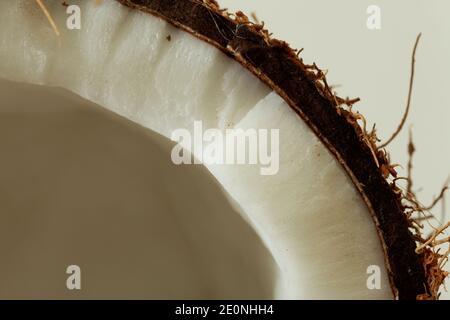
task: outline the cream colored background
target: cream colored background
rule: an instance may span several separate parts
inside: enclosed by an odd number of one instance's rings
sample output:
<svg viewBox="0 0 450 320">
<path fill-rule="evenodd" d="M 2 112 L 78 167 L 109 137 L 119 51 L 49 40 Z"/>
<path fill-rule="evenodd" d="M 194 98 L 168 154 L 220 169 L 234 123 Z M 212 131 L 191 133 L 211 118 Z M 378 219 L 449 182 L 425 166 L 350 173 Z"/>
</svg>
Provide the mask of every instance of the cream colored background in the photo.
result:
<svg viewBox="0 0 450 320">
<path fill-rule="evenodd" d="M 393 162 L 405 165 L 407 161 L 408 126 L 412 126 L 417 152 L 414 159 L 414 184 L 422 201 L 427 204 L 438 194 L 450 171 L 450 1 L 443 0 L 371 0 L 316 0 L 312 1 L 296 0 L 220 0 L 221 4 L 232 11 L 241 10 L 247 13 L 255 12 L 258 18 L 263 21 L 275 37 L 288 41 L 294 48 L 304 48 L 302 56 L 307 63 L 316 62 L 321 68 L 329 70 L 328 79 L 331 84 L 340 86 L 337 90 L 341 96 L 358 96 L 363 100 L 357 106 L 358 110 L 366 116 L 370 125 L 377 123 L 380 139 L 386 139 L 395 130 L 403 114 L 408 88 L 412 47 L 418 32 L 424 33 L 417 54 L 415 85 L 410 115 L 404 131 L 389 147 Z M 381 30 L 369 30 L 366 26 L 368 6 L 373 4 L 381 7 Z M 439 219 L 443 219 L 441 206 L 433 211 Z M 448 209 L 445 219 L 450 219 L 450 205 L 446 205 Z M 405 170 L 399 169 L 404 176 Z"/>
</svg>

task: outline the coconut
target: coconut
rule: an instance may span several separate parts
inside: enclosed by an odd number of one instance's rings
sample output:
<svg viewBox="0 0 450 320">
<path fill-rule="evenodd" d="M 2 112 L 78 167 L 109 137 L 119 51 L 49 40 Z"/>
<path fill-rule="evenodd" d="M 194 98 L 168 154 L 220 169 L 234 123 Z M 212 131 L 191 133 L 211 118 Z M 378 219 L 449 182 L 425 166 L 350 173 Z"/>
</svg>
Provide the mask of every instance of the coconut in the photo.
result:
<svg viewBox="0 0 450 320">
<path fill-rule="evenodd" d="M 328 86 L 324 73 L 315 65 L 307 65 L 287 43 L 271 37 L 263 25 L 253 23 L 242 13 L 230 14 L 220 8 L 215 1 L 182 0 L 172 1 L 118 0 L 99 3 L 92 1 L 75 1 L 83 13 L 83 27 L 77 32 L 56 26 L 65 24 L 67 17 L 65 9 L 59 2 L 33 7 L 26 1 L 2 2 L 0 6 L 1 24 L 0 77 L 11 81 L 42 85 L 41 90 L 48 92 L 50 86 L 62 87 L 103 108 L 169 139 L 180 127 L 195 135 L 195 122 L 200 121 L 206 129 L 279 130 L 278 168 L 273 175 L 263 175 L 256 164 L 235 164 L 205 163 L 244 220 L 249 232 L 254 232 L 273 258 L 263 260 L 275 267 L 270 276 L 271 298 L 410 299 L 436 297 L 446 274 L 440 269 L 443 258 L 433 251 L 433 239 L 418 247 L 419 233 L 413 233 L 414 222 L 405 201 L 414 202 L 414 196 L 403 194 L 389 177 L 396 174 L 384 149 L 378 147 L 375 132 L 369 132 L 358 122 L 363 118 L 350 108 L 358 100 L 340 99 Z M 187 283 L 182 287 L 194 289 L 181 291 L 171 282 L 167 294 L 172 297 L 230 297 L 230 291 L 222 290 L 225 282 L 232 278 L 230 274 L 218 282 L 219 272 L 208 278 L 199 277 L 208 290 L 195 290 L 195 284 Z M 217 270 L 217 265 L 207 264 L 201 244 L 189 247 L 198 259 L 189 260 L 192 266 L 199 260 L 206 270 Z M 367 283 L 374 266 L 379 268 L 379 286 L 372 287 Z M 167 259 L 160 246 L 152 246 L 147 253 L 158 259 Z M 203 159 L 203 152 L 187 144 L 182 145 L 197 159 Z M 152 223 L 159 224 L 167 213 L 161 211 L 152 215 Z M 238 264 L 241 258 L 234 245 L 229 254 Z M 164 279 L 170 279 L 177 268 L 164 272 Z M 195 238 L 206 245 L 212 235 Z M 158 291 L 148 287 L 147 296 L 157 296 Z M 251 248 L 260 248 L 259 242 L 253 238 Z M 172 246 L 171 252 L 182 252 L 181 246 Z M 206 215 L 200 215 L 197 221 L 203 221 Z M 237 230 L 228 232 L 233 238 Z M 40 11 L 45 7 L 46 17 Z"/>
</svg>

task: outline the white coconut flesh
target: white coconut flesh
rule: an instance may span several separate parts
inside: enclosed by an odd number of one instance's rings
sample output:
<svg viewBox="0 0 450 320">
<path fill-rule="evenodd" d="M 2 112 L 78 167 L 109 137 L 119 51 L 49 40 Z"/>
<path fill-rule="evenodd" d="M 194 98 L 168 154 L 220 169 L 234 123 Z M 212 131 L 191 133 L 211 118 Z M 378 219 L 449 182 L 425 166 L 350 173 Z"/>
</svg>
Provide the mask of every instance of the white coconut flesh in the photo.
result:
<svg viewBox="0 0 450 320">
<path fill-rule="evenodd" d="M 81 6 L 82 30 L 69 30 L 64 27 L 68 16 L 60 1 L 46 1 L 47 6 L 62 34 L 57 38 L 38 5 L 28 1 L 0 1 L 0 23 L 1 147 L 8 151 L 2 158 L 0 189 L 0 245 L 3 261 L 0 267 L 0 296 L 9 296 L 71 296 L 65 287 L 66 275 L 60 266 L 80 263 L 85 270 L 85 289 L 76 294 L 82 297 L 194 298 L 381 299 L 392 298 L 379 237 L 368 209 L 354 185 L 341 166 L 307 126 L 280 97 L 240 65 L 215 48 L 153 16 L 129 9 L 113 1 L 105 1 L 99 6 L 93 1 L 71 1 Z M 194 121 L 202 121 L 205 128 L 279 129 L 279 172 L 274 175 L 261 175 L 261 165 L 233 165 L 175 166 L 170 159 L 171 145 L 168 140 L 174 130 L 181 128 L 192 130 Z M 367 268 L 373 265 L 381 267 L 381 289 L 369 290 Z M 94 103 L 128 120 L 99 111 Z M 239 215 L 232 207 L 227 197 L 237 204 Z"/>
</svg>

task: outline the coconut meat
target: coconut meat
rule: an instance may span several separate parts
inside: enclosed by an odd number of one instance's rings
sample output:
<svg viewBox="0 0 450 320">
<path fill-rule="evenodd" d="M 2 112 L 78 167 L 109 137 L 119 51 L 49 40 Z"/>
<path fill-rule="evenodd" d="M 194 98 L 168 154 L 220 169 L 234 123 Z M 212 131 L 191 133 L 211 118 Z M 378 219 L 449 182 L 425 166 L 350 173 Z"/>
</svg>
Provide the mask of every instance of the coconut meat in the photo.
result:
<svg viewBox="0 0 450 320">
<path fill-rule="evenodd" d="M 6 80 L 1 85 L 11 85 L 10 81 L 40 85 L 31 89 L 42 95 L 55 95 L 55 87 L 70 91 L 86 100 L 81 105 L 94 103 L 130 121 L 167 138 L 177 129 L 182 128 L 193 131 L 193 122 L 201 120 L 205 128 L 279 129 L 279 171 L 274 175 L 262 176 L 258 165 L 205 165 L 222 187 L 242 216 L 238 230 L 225 227 L 220 234 L 232 238 L 245 229 L 251 239 L 253 231 L 258 237 L 250 241 L 250 247 L 256 251 L 245 258 L 235 246 L 227 247 L 231 259 L 238 259 L 233 263 L 245 263 L 259 269 L 247 259 L 263 259 L 268 264 L 255 278 L 263 274 L 267 276 L 256 288 L 271 288 L 271 297 L 292 299 L 357 298 L 362 299 L 393 298 L 386 272 L 383 252 L 372 217 L 356 188 L 341 166 L 309 128 L 280 97 L 236 62 L 215 48 L 153 16 L 125 8 L 114 1 L 104 1 L 100 7 L 93 1 L 72 1 L 82 9 L 82 26 L 80 30 L 60 29 L 61 35 L 57 38 L 39 8 L 27 0 L 0 2 L 0 77 Z M 207 271 L 218 267 L 212 263 L 208 269 L 205 247 L 218 233 L 212 232 L 206 236 L 199 237 L 202 241 L 191 247 L 190 262 L 203 261 L 202 272 L 192 271 L 199 282 L 188 282 L 187 287 L 216 281 L 223 284 L 220 273 Z M 166 221 L 167 210 L 155 210 L 146 222 L 158 224 L 167 240 L 178 239 L 171 227 L 188 223 L 190 228 L 201 228 L 179 214 Z M 230 297 L 230 292 L 218 285 L 213 296 L 208 290 L 199 292 L 195 290 L 178 291 L 179 297 L 188 298 Z M 67 18 L 65 8 L 57 1 L 47 1 L 48 8 L 58 25 L 64 26 Z M 370 290 L 367 286 L 368 266 L 380 266 L 381 289 Z M 147 250 L 159 260 L 168 258 L 165 245 L 147 244 L 145 236 L 139 250 Z M 209 201 L 209 212 L 215 212 L 211 218 L 202 212 L 196 222 L 222 220 L 218 215 L 230 210 Z M 65 104 L 68 98 L 57 94 L 62 109 L 51 108 L 51 114 L 61 113 L 61 120 L 75 115 L 66 114 Z M 143 297 L 154 297 L 165 286 L 161 284 L 141 291 Z M 32 106 L 16 107 L 27 113 L 42 106 L 41 99 L 34 99 Z M 159 154 L 147 166 L 166 159 L 165 167 L 173 166 L 168 155 Z M 162 279 L 169 279 L 183 268 L 181 264 L 175 264 Z M 200 201 L 207 201 L 200 186 L 198 190 L 187 194 Z M 123 214 L 115 223 L 124 224 L 130 218 Z M 174 245 L 172 253 L 187 254 L 179 247 Z M 55 243 L 47 241 L 45 249 L 51 251 Z M 171 186 L 178 184 L 168 177 L 165 182 Z M 59 236 L 76 241 L 60 230 Z M 34 229 L 30 219 L 28 227 L 35 232 L 44 229 Z M 47 194 L 41 201 L 53 201 Z M 173 196 L 177 190 L 164 190 Z M 133 201 L 122 203 L 133 208 Z M 267 258 L 262 247 L 274 258 Z M 146 176 L 146 169 L 142 166 L 141 175 Z M 53 150 L 56 161 L 61 155 Z M 9 108 L 3 102 L 1 112 Z M 176 196 L 170 202 L 177 203 Z M 148 186 L 159 187 L 149 182 Z M 193 211 L 184 211 L 189 216 Z M 78 230 L 82 235 L 83 225 Z"/>
</svg>

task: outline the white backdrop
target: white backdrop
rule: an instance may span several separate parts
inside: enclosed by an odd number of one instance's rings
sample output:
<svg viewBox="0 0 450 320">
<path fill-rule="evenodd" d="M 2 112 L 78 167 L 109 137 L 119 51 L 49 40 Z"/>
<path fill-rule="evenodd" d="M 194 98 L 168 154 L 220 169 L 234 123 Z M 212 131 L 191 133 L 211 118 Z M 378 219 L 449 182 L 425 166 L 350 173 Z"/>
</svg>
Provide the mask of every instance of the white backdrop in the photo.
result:
<svg viewBox="0 0 450 320">
<path fill-rule="evenodd" d="M 437 195 L 450 172 L 450 1 L 444 0 L 337 0 L 239 0 L 221 0 L 220 4 L 234 11 L 241 10 L 248 14 L 254 12 L 259 19 L 263 21 L 275 37 L 288 41 L 295 48 L 304 48 L 302 55 L 306 63 L 316 62 L 322 69 L 329 69 L 328 80 L 330 84 L 340 86 L 336 89 L 341 96 L 359 97 L 363 100 L 355 108 L 365 115 L 370 125 L 376 123 L 381 140 L 388 138 L 397 127 L 404 111 L 408 89 L 412 48 L 418 32 L 423 33 L 416 57 L 416 75 L 411 111 L 405 128 L 400 135 L 389 147 L 393 163 L 399 163 L 405 166 L 407 162 L 408 127 L 412 126 L 417 151 L 414 160 L 414 183 L 421 200 L 427 204 Z M 377 5 L 381 11 L 381 30 L 371 30 L 367 29 L 367 8 L 371 5 Z M 445 218 L 441 206 L 435 208 L 434 213 L 439 219 L 450 219 L 450 203 Z M 400 175 L 406 175 L 404 169 L 399 169 Z M 450 294 L 445 293 L 443 297 L 450 298 Z"/>
</svg>

